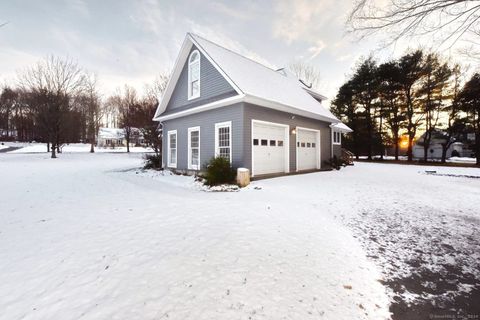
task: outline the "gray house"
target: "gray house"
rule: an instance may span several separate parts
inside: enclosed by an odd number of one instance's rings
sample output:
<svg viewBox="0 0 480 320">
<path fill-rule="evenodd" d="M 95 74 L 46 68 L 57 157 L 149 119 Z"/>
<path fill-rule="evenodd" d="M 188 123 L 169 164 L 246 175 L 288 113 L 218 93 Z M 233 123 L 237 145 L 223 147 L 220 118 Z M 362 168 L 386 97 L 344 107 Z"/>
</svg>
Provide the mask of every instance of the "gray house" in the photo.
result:
<svg viewBox="0 0 480 320">
<path fill-rule="evenodd" d="M 274 70 L 243 56 L 193 34 L 187 34 L 175 64 L 173 72 L 155 115 L 153 119 L 163 124 L 164 167 L 174 170 L 187 171 L 200 171 L 213 156 L 221 156 L 229 159 L 233 167 L 244 167 L 250 169 L 251 175 L 255 176 L 317 170 L 322 169 L 323 163 L 334 155 L 340 156 L 341 150 L 341 134 L 352 131 L 321 104 L 325 97 L 308 87 L 285 69 Z"/>
</svg>

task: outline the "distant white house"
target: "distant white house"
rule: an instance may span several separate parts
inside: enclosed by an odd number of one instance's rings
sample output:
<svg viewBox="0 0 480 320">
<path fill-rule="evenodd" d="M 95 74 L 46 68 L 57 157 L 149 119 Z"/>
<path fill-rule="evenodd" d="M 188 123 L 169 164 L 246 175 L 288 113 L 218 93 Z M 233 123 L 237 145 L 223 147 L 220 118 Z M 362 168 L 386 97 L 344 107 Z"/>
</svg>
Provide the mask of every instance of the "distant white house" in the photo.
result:
<svg viewBox="0 0 480 320">
<path fill-rule="evenodd" d="M 97 137 L 97 147 L 111 147 L 126 146 L 125 130 L 121 128 L 107 128 L 103 127 L 99 129 Z M 143 134 L 138 128 L 132 128 L 130 136 L 130 146 L 143 146 L 145 142 Z"/>
<path fill-rule="evenodd" d="M 433 130 L 430 144 L 428 148 L 428 152 L 427 159 L 433 160 L 442 158 L 442 144 L 446 143 L 448 139 L 448 135 L 444 132 L 440 130 Z M 461 142 L 453 142 L 449 147 L 446 154 L 446 158 L 455 157 L 466 157 L 470 156 L 471 152 L 470 150 L 466 148 L 465 144 Z M 424 144 L 425 132 L 420 138 L 415 141 L 413 148 L 413 157 L 417 159 L 424 159 Z"/>
<path fill-rule="evenodd" d="M 100 128 L 98 133 L 97 140 L 97 146 L 100 147 L 110 147 L 125 146 L 126 144 L 125 137 L 125 133 L 124 129 L 116 128 Z"/>
</svg>

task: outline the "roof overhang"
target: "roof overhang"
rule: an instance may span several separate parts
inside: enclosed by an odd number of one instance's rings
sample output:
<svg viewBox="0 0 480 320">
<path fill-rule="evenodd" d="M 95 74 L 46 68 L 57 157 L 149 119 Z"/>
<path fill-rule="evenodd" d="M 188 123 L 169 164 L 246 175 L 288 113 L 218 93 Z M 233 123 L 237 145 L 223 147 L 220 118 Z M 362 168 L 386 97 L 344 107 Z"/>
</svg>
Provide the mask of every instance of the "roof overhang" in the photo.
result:
<svg viewBox="0 0 480 320">
<path fill-rule="evenodd" d="M 213 102 L 170 114 L 157 116 L 152 120 L 161 122 L 194 114 L 242 102 L 249 103 L 263 107 L 285 112 L 304 117 L 323 121 L 331 123 L 337 123 L 340 121 L 335 118 L 326 117 L 322 115 L 302 110 L 276 102 L 249 95 L 242 94 Z"/>
<path fill-rule="evenodd" d="M 341 122 L 336 122 L 338 123 L 333 123 L 329 126 L 333 129 L 337 131 L 338 131 L 345 133 L 349 133 L 354 131 L 346 125 Z"/>
</svg>

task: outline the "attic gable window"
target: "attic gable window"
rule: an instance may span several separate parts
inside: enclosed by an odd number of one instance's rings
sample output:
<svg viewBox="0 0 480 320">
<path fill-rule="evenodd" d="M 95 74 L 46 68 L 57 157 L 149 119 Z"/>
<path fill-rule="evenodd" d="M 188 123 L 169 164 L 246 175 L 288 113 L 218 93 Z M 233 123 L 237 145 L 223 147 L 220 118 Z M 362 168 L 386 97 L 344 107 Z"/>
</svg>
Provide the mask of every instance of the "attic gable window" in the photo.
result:
<svg viewBox="0 0 480 320">
<path fill-rule="evenodd" d="M 188 100 L 200 97 L 200 55 L 198 50 L 193 50 L 190 55 L 188 62 Z"/>
</svg>

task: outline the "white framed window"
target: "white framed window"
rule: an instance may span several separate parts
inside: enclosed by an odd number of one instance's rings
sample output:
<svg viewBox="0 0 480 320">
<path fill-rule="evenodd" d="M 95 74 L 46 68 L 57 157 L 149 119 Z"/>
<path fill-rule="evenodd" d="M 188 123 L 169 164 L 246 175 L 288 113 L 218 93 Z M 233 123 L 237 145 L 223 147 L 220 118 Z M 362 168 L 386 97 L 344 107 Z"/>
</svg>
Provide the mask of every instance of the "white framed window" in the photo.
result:
<svg viewBox="0 0 480 320">
<path fill-rule="evenodd" d="M 168 131 L 167 136 L 168 140 L 167 141 L 167 147 L 168 151 L 167 158 L 168 167 L 175 168 L 177 167 L 177 130 L 170 130 L 172 131 Z"/>
<path fill-rule="evenodd" d="M 190 127 L 192 128 L 188 128 L 188 169 L 193 170 L 200 170 L 200 127 Z"/>
<path fill-rule="evenodd" d="M 188 62 L 188 100 L 200 97 L 200 54 L 198 50 L 193 50 L 190 55 Z"/>
<path fill-rule="evenodd" d="M 232 134 L 231 129 L 232 125 L 231 121 L 227 121 L 229 122 L 215 123 L 215 156 L 220 156 L 225 158 L 232 162 L 232 146 L 231 148 Z"/>
<path fill-rule="evenodd" d="M 341 143 L 341 132 L 337 131 L 334 131 L 332 132 L 333 136 L 333 144 L 335 144 L 340 145 Z"/>
</svg>

